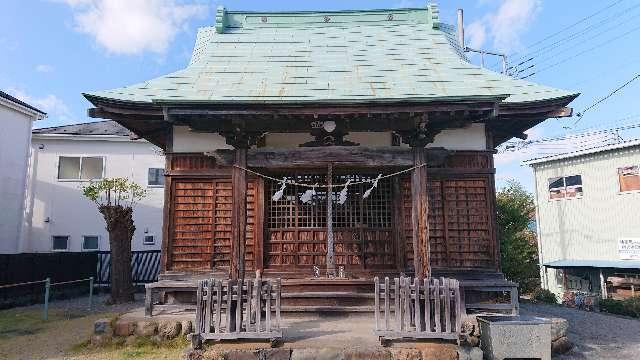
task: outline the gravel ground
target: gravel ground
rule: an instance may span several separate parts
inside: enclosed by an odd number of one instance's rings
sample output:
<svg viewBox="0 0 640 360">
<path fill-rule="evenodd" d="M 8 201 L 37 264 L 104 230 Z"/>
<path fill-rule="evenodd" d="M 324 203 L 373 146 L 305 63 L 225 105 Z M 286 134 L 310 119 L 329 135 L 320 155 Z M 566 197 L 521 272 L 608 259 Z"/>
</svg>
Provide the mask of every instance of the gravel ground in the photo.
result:
<svg viewBox="0 0 640 360">
<path fill-rule="evenodd" d="M 635 359 L 640 359 L 640 320 L 601 313 L 589 312 L 558 306 L 548 305 L 521 304 L 521 314 L 526 315 L 534 315 L 546 317 L 559 317 L 567 319 L 569 323 L 568 337 L 575 345 L 574 349 L 567 354 L 557 357 L 557 359 L 614 359 L 618 360 Z"/>
</svg>

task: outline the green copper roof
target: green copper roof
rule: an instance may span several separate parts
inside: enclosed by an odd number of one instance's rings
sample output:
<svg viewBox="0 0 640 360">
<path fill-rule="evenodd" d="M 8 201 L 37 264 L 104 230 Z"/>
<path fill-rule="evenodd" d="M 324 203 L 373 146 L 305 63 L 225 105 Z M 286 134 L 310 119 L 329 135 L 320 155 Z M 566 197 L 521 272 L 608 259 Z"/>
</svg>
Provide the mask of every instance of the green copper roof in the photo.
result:
<svg viewBox="0 0 640 360">
<path fill-rule="evenodd" d="M 404 9 L 360 11 L 267 13 L 217 11 L 215 26 L 199 29 L 191 61 L 185 69 L 145 82 L 117 89 L 93 92 L 85 95 L 128 102 L 259 103 L 418 101 L 473 99 L 504 99 L 508 102 L 531 102 L 571 96 L 575 93 L 514 79 L 470 64 L 458 44 L 454 27 L 439 22 L 437 8 L 431 5 L 424 9 Z"/>
</svg>

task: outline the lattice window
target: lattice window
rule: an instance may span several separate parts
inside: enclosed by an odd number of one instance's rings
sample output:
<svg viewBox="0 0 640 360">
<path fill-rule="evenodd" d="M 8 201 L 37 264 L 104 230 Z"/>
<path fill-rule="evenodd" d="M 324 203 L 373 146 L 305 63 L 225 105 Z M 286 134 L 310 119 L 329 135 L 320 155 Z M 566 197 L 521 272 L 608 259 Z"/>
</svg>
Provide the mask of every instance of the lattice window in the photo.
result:
<svg viewBox="0 0 640 360">
<path fill-rule="evenodd" d="M 377 228 L 392 228 L 391 182 L 388 178 L 379 181 L 378 186 L 366 200 L 362 198 L 363 194 L 372 185 L 368 183 L 349 186 L 347 201 L 343 204 L 338 204 L 339 192 L 343 189 L 334 187 L 332 192 L 333 206 L 333 214 L 332 219 L 334 228 L 354 228 L 358 227 Z M 270 228 L 321 228 L 326 227 L 326 188 L 316 188 L 316 194 L 309 203 L 304 204 L 298 199 L 309 188 L 292 185 L 287 185 L 281 199 L 277 201 L 271 201 L 270 197 L 280 189 L 280 183 L 268 180 L 267 184 L 268 212 L 268 224 Z M 316 184 L 326 184 L 326 175 L 300 175 L 294 177 L 290 175 L 287 179 L 293 179 L 299 183 Z M 349 175 L 335 175 L 332 183 L 339 184 L 345 184 L 349 179 L 356 181 L 375 178 L 375 176 Z"/>
</svg>

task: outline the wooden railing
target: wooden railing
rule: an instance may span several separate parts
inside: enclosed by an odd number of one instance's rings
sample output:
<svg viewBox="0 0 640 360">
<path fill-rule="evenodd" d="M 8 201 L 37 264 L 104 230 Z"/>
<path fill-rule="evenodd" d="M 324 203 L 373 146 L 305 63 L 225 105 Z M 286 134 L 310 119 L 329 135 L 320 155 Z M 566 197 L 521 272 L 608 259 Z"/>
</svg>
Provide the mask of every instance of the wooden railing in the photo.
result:
<svg viewBox="0 0 640 360">
<path fill-rule="evenodd" d="M 382 343 L 393 339 L 410 338 L 417 339 L 426 338 L 457 339 L 460 333 L 462 317 L 465 311 L 461 300 L 460 285 L 457 280 L 445 278 L 414 279 L 402 277 L 393 279 L 393 284 L 387 276 L 382 283 L 377 276 L 374 280 L 375 284 L 375 334 L 379 336 Z"/>
<path fill-rule="evenodd" d="M 242 282 L 235 280 L 210 279 L 200 281 L 197 288 L 197 300 L 195 330 L 191 340 L 195 348 L 199 347 L 204 340 L 243 339 L 269 339 L 273 344 L 282 339 L 281 320 L 281 280 L 264 280 L 260 278 L 247 279 Z"/>
</svg>

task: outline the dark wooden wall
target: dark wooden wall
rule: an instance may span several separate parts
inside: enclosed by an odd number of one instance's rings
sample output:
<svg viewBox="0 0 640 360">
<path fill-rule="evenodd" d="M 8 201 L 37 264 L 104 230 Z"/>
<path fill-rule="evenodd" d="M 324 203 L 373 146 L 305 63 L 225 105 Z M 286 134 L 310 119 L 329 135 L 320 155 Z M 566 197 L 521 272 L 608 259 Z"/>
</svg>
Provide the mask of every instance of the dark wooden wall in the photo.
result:
<svg viewBox="0 0 640 360">
<path fill-rule="evenodd" d="M 437 167 L 428 169 L 427 176 L 429 240 L 431 267 L 435 269 L 499 269 L 499 259 L 495 229 L 494 169 L 491 152 L 461 151 L 448 156 L 445 162 Z M 227 165 L 217 165 L 215 159 L 201 154 L 168 154 L 167 184 L 170 188 L 168 196 L 169 201 L 167 238 L 162 245 L 166 253 L 163 270 L 194 270 L 228 269 L 230 262 L 232 227 L 232 197 L 231 168 Z M 262 253 L 264 230 L 264 188 L 262 179 L 249 177 L 247 183 L 247 226 L 245 264 L 246 270 L 263 269 L 263 256 L 255 256 Z M 398 204 L 396 208 L 396 231 L 401 239 L 398 243 L 398 269 L 412 270 L 413 264 L 412 200 L 410 175 L 398 179 Z"/>
</svg>

